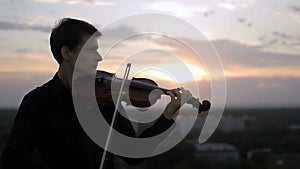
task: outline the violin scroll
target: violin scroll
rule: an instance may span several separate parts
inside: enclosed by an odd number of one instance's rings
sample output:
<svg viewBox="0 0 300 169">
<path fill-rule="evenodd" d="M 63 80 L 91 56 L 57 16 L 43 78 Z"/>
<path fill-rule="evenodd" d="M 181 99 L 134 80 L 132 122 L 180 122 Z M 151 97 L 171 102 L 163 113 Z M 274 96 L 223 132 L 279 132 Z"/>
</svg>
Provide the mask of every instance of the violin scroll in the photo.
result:
<svg viewBox="0 0 300 169">
<path fill-rule="evenodd" d="M 204 100 L 201 104 L 199 100 L 200 99 L 197 99 L 193 97 L 191 99 L 187 101 L 187 104 L 191 104 L 194 108 L 198 109 L 198 113 L 201 113 L 203 111 L 208 111 L 210 109 L 211 105 L 211 104 L 208 100 Z"/>
</svg>

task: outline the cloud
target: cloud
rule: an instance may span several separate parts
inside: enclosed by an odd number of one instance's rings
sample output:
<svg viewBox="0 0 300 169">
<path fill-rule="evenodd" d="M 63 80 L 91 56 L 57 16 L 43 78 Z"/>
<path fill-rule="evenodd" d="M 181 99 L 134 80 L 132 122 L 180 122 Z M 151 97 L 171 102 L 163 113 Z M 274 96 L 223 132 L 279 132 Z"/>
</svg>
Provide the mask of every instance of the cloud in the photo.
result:
<svg viewBox="0 0 300 169">
<path fill-rule="evenodd" d="M 143 9 L 170 13 L 176 16 L 183 17 L 192 17 L 197 13 L 201 13 L 205 16 L 208 16 L 214 13 L 212 10 L 209 10 L 201 6 L 193 4 L 194 5 L 190 5 L 178 2 L 179 1 L 159 1 L 155 2 L 147 3 L 142 3 L 141 5 Z"/>
<path fill-rule="evenodd" d="M 294 21 L 298 23 L 300 23 L 300 15 L 296 13 L 289 13 L 289 14 Z"/>
<path fill-rule="evenodd" d="M 252 27 L 252 23 L 243 18 L 237 18 L 237 21 L 241 23 L 245 23 L 246 26 L 251 27 Z"/>
<path fill-rule="evenodd" d="M 212 10 L 208 10 L 203 12 L 203 16 L 207 17 L 214 14 L 214 11 Z"/>
<path fill-rule="evenodd" d="M 268 82 L 264 81 L 257 84 L 259 85 L 256 85 L 260 88 L 268 88 L 277 89 L 283 88 L 287 87 L 285 86 L 280 83 L 272 82 Z"/>
<path fill-rule="evenodd" d="M 60 0 L 33 0 L 34 2 L 47 3 L 56 3 L 62 1 Z"/>
<path fill-rule="evenodd" d="M 218 3 L 218 6 L 225 9 L 230 10 L 235 10 L 237 8 L 241 8 L 239 7 L 246 8 L 253 6 L 255 4 L 255 0 L 222 0 L 222 1 Z"/>
<path fill-rule="evenodd" d="M 300 50 L 300 34 L 291 34 L 283 32 L 275 31 L 271 32 L 266 33 L 259 37 L 259 41 L 260 40 L 262 44 L 262 48 L 266 49 L 267 50 L 272 50 L 277 52 L 284 51 L 285 51 L 292 54 L 299 54 Z"/>
<path fill-rule="evenodd" d="M 226 74 L 230 76 L 227 80 L 228 93 L 226 102 L 230 105 L 249 106 L 253 105 L 266 106 L 290 106 L 299 105 L 300 68 L 300 55 L 279 54 L 261 51 L 259 46 L 251 46 L 227 40 L 219 40 L 212 42 L 219 53 L 225 69 L 229 73 L 236 73 L 234 74 Z M 3 83 L 0 84 L 2 95 L 7 97 L 1 97 L 0 106 L 6 106 L 10 105 L 15 106 L 19 104 L 19 100 L 28 91 L 52 77 L 57 69 L 57 64 L 49 54 L 33 53 L 27 49 L 21 48 L 15 51 L 21 53 L 1 53 L 0 58 L 0 79 Z M 179 56 L 186 59 L 190 54 L 185 52 L 179 53 L 184 50 L 178 44 L 179 42 L 167 40 L 158 36 L 152 39 L 153 45 L 165 47 L 171 47 L 177 50 L 179 54 L 188 54 Z M 155 61 L 160 62 L 167 58 L 163 53 L 151 53 L 145 59 L 144 64 L 151 64 Z M 199 81 L 201 94 L 201 98 L 211 95 L 210 91 L 204 95 L 202 94 L 207 92 L 207 88 L 203 88 L 204 82 L 206 87 L 211 85 L 207 82 Z M 139 45 L 146 46 L 147 38 L 128 41 L 134 46 L 139 47 Z M 105 58 L 104 63 L 107 59 L 110 62 L 106 68 L 110 68 L 118 64 L 120 60 L 110 60 L 110 58 Z M 193 43 L 201 46 L 203 42 L 193 41 Z M 116 30 L 126 30 L 121 27 L 115 29 Z M 203 47 L 203 54 L 208 51 Z M 279 33 L 273 33 L 277 36 L 282 35 Z M 164 87 L 167 82 L 160 84 Z M 138 64 L 133 63 L 134 67 Z M 130 28 L 126 31 L 132 31 Z M 143 44 L 140 40 L 144 40 Z M 122 51 L 118 54 L 122 55 Z M 168 58 L 165 62 L 169 61 Z M 156 55 L 160 57 L 154 57 Z"/>
<path fill-rule="evenodd" d="M 275 53 L 267 52 L 262 50 L 262 46 L 249 46 L 235 42 L 224 40 L 222 41 L 214 41 L 213 43 L 220 56 L 225 69 L 225 72 L 228 77 L 234 77 L 232 78 L 241 77 L 287 77 L 300 78 L 300 67 L 299 69 L 300 61 L 300 55 L 294 55 L 279 53 Z"/>
<path fill-rule="evenodd" d="M 256 46 L 249 46 L 245 44 L 240 43 L 228 40 L 216 40 L 211 42 L 219 54 L 222 63 L 224 67 L 226 75 L 233 78 L 244 77 L 287 77 L 300 78 L 300 55 L 295 55 L 280 53 L 276 53 L 268 52 L 263 50 L 263 46 L 258 45 Z M 177 55 L 189 61 L 189 63 L 197 63 L 196 61 L 188 59 L 192 54 L 187 51 L 185 46 L 181 46 L 177 44 L 167 40 L 157 40 L 156 42 L 166 46 L 171 46 L 177 51 Z M 211 55 L 207 47 L 207 42 L 201 42 L 189 39 L 185 39 L 195 46 L 198 46 L 201 52 L 201 56 L 209 56 Z"/>
<path fill-rule="evenodd" d="M 237 18 L 237 21 L 243 23 L 245 22 L 245 19 L 241 18 Z"/>
<path fill-rule="evenodd" d="M 300 6 L 299 6 L 294 5 L 290 6 L 290 9 L 294 12 L 300 14 Z"/>
<path fill-rule="evenodd" d="M 256 46 L 252 46 L 229 40 L 214 40 L 212 43 L 220 56 L 228 77 L 295 77 L 300 77 L 300 55 L 296 53 L 292 54 L 281 52 L 271 52 L 267 50 L 270 46 L 284 46 L 289 47 L 289 52 L 291 52 L 291 46 L 294 45 L 296 49 L 300 44 L 295 44 L 300 40 L 299 36 L 277 31 L 274 31 L 260 38 L 261 42 L 260 44 L 256 44 Z M 175 54 L 178 57 L 186 62 L 193 64 L 196 64 L 196 66 L 203 67 L 199 61 L 190 58 L 195 58 L 194 52 L 189 51 L 187 47 L 175 39 L 162 36 L 156 36 L 142 35 L 138 34 L 138 35 L 125 40 L 114 49 L 109 58 L 113 58 L 115 59 L 112 63 L 125 58 L 124 53 L 128 53 L 128 51 L 137 51 L 145 46 L 152 46 L 154 49 Z M 108 38 L 114 38 L 120 37 L 116 35 L 133 35 L 137 33 L 133 28 L 126 26 L 120 26 L 118 27 L 107 31 L 104 35 L 108 34 Z M 155 59 L 163 60 L 164 56 L 164 53 L 154 53 L 150 51 L 144 55 L 146 56 L 141 57 L 142 62 L 146 60 L 148 64 L 155 64 Z M 188 42 L 200 48 L 202 56 L 209 55 L 209 50 L 206 48 L 208 43 L 190 39 L 184 39 Z M 245 19 L 240 18 L 240 22 L 245 22 Z"/>
<path fill-rule="evenodd" d="M 265 51 L 265 44 L 263 43 L 260 45 L 252 46 L 228 40 L 216 40 L 211 42 L 219 54 L 222 63 L 225 69 L 226 76 L 231 78 L 262 77 L 283 77 L 300 78 L 300 54 L 277 53 Z M 150 36 L 140 35 L 126 40 L 119 44 L 110 54 L 111 54 L 107 59 L 109 60 L 113 58 L 109 65 L 122 61 L 129 56 L 124 56 L 124 53 L 128 53 L 129 49 L 133 53 L 141 49 L 145 46 L 151 47 L 162 52 L 157 53 L 152 51 L 144 52 L 143 56 L 134 58 L 133 62 L 139 62 L 139 64 L 157 64 L 156 60 L 163 61 L 167 58 L 167 54 L 163 52 L 170 52 L 180 59 L 181 59 L 186 63 L 193 64 L 201 69 L 205 63 L 199 62 L 193 52 L 179 41 L 171 38 L 160 36 L 152 37 Z M 195 46 L 199 46 L 202 56 L 209 56 L 211 52 L 207 48 L 207 42 L 203 42 L 190 39 L 184 39 Z M 269 34 L 278 39 L 284 39 L 288 40 L 296 38 L 293 35 L 275 31 Z M 134 33 L 133 29 L 119 27 L 111 32 L 119 33 L 123 31 Z M 274 42 L 268 42 L 270 45 L 278 43 L 275 38 Z"/>
<path fill-rule="evenodd" d="M 257 77 L 266 78 L 283 77 L 296 78 L 300 78 L 300 68 L 296 66 L 288 66 L 260 67 L 251 67 L 244 64 L 227 64 L 229 65 L 225 65 L 225 73 L 226 77 L 231 78 L 259 78 Z"/>
<path fill-rule="evenodd" d="M 286 33 L 275 31 L 273 31 L 272 34 L 277 37 L 283 39 L 292 39 L 292 35 Z"/>
<path fill-rule="evenodd" d="M 169 52 L 175 49 L 169 45 L 164 45 L 156 42 L 157 39 L 164 38 L 157 35 L 147 33 L 145 34 L 131 34 L 134 35 L 126 39 L 120 40 L 122 39 L 117 39 L 113 36 L 107 38 L 115 38 L 112 44 L 110 41 L 112 39 L 106 39 L 100 40 L 100 52 L 105 58 L 102 65 L 101 63 L 102 68 L 107 69 L 111 71 L 115 71 L 124 61 L 133 63 L 135 67 L 149 65 L 165 64 L 168 63 L 173 59 Z M 108 48 L 108 53 L 104 53 L 107 52 L 105 48 Z"/>
<path fill-rule="evenodd" d="M 16 49 L 12 51 L 10 51 L 14 54 L 38 54 L 45 55 L 45 53 L 48 53 L 48 48 L 47 50 L 45 49 L 36 49 L 22 48 L 18 48 L 20 49 Z M 48 44 L 50 42 L 47 42 L 47 46 Z"/>
<path fill-rule="evenodd" d="M 34 2 L 45 3 L 52 3 L 65 2 L 69 4 L 75 4 L 85 2 L 95 5 L 106 6 L 112 6 L 117 4 L 113 2 L 104 1 L 92 0 L 33 0 Z"/>
<path fill-rule="evenodd" d="M 21 30 L 23 31 L 27 30 L 34 31 L 47 32 L 47 33 L 51 31 L 51 27 L 39 25 L 31 25 L 24 23 L 19 23 L 3 21 L 0 21 L 0 30 Z"/>
<path fill-rule="evenodd" d="M 226 0 L 226 1 L 219 3 L 218 6 L 225 9 L 230 10 L 234 10 L 236 7 L 236 5 L 235 5 L 233 0 Z"/>
<path fill-rule="evenodd" d="M 300 78 L 278 78 L 239 78 L 231 79 L 227 80 L 227 95 L 226 104 L 229 106 L 237 106 L 258 107 L 256 106 L 263 107 L 289 107 L 287 106 L 298 107 L 300 104 L 300 90 L 298 90 L 300 83 Z"/>
<path fill-rule="evenodd" d="M 291 11 L 289 14 L 292 19 L 296 22 L 300 23 L 300 6 L 295 5 L 291 5 L 290 7 L 289 5 L 289 8 Z"/>
<path fill-rule="evenodd" d="M 239 64 L 246 65 L 252 67 L 267 67 L 290 66 L 296 66 L 300 64 L 300 58 L 299 53 L 297 56 L 288 54 L 280 53 L 275 53 L 267 52 L 262 50 L 263 46 L 247 46 L 246 44 L 242 44 L 237 42 L 226 40 L 221 40 L 217 41 L 213 41 L 213 43 L 215 47 L 219 53 L 221 57 L 224 57 L 224 62 L 228 64 Z"/>
<path fill-rule="evenodd" d="M 119 26 L 114 28 L 108 29 L 101 29 L 100 27 L 100 30 L 103 35 L 103 37 L 108 37 L 106 38 L 113 39 L 118 38 L 131 35 L 137 34 L 137 31 L 132 27 L 125 25 L 121 25 Z"/>
</svg>

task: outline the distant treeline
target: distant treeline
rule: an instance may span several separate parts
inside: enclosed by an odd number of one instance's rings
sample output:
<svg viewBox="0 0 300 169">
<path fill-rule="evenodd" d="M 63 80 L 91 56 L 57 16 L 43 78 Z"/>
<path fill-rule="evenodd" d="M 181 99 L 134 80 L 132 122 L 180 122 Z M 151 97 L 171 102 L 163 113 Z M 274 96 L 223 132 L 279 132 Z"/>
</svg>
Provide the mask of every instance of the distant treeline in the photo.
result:
<svg viewBox="0 0 300 169">
<path fill-rule="evenodd" d="M 214 159 L 205 158 L 199 159 L 194 156 L 195 148 L 190 144 L 186 144 L 193 140 L 197 140 L 199 135 L 199 130 L 191 131 L 189 135 L 181 143 L 171 150 L 161 155 L 147 159 L 143 163 L 136 167 L 132 167 L 125 164 L 119 160 L 116 161 L 117 165 L 125 169 L 151 169 L 149 168 L 182 169 L 187 168 L 192 169 L 196 168 L 209 169 L 230 169 L 234 168 L 265 169 L 280 169 L 296 168 L 300 166 L 299 161 L 292 161 L 279 165 L 273 165 L 269 162 L 273 154 L 300 154 L 300 134 L 299 129 L 294 130 L 289 128 L 290 125 L 300 125 L 300 108 L 284 108 L 280 109 L 225 109 L 223 116 L 243 116 L 245 115 L 256 118 L 260 127 L 250 130 L 228 132 L 216 131 L 208 141 L 209 142 L 219 142 L 228 143 L 238 148 L 240 155 L 240 160 L 234 160 L 230 159 L 217 164 Z M 10 132 L 17 109 L 0 109 L 0 153 L 2 152 Z M 254 149 L 262 149 L 268 147 L 271 151 L 267 154 L 259 154 L 253 159 L 247 159 L 247 153 Z"/>
<path fill-rule="evenodd" d="M 291 125 L 296 124 L 300 125 L 300 108 L 279 108 L 273 109 L 267 108 L 265 109 L 225 109 L 223 115 L 228 115 L 237 116 L 244 115 L 256 117 L 258 121 L 259 125 L 259 127 L 264 128 L 273 128 L 271 129 L 278 128 L 285 128 Z"/>
</svg>

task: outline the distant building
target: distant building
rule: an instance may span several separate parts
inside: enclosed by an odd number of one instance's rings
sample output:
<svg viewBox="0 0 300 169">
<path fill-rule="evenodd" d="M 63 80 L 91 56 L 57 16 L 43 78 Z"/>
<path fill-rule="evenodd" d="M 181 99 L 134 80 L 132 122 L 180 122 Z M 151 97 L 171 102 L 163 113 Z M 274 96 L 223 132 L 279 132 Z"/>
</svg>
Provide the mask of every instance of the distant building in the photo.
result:
<svg viewBox="0 0 300 169">
<path fill-rule="evenodd" d="M 269 148 L 263 148 L 259 149 L 255 149 L 248 151 L 247 156 L 248 159 L 251 159 L 252 158 L 254 154 L 261 153 L 259 154 L 264 153 L 268 153 L 268 155 L 271 151 L 271 149 Z"/>
<path fill-rule="evenodd" d="M 244 115 L 245 116 L 222 116 L 222 117 L 218 125 L 217 130 L 220 130 L 225 132 L 236 131 L 241 131 L 249 129 L 258 129 L 258 122 L 256 117 Z M 198 117 L 198 118 L 194 125 L 195 129 L 201 130 L 206 119 L 207 118 L 202 117 Z"/>
<path fill-rule="evenodd" d="M 234 146 L 227 143 L 207 143 L 201 144 L 197 143 L 199 144 L 195 144 L 196 151 L 195 156 L 200 158 L 203 157 L 210 157 L 220 162 L 226 159 L 233 159 L 237 160 L 239 158 L 239 154 L 238 149 Z"/>
<path fill-rule="evenodd" d="M 256 129 L 257 127 L 257 121 L 256 117 L 244 116 L 223 116 L 221 119 L 221 120 L 217 129 L 227 132 L 232 131 L 242 131 L 248 129 Z"/>
<path fill-rule="evenodd" d="M 288 128 L 288 129 L 293 130 L 300 130 L 300 124 L 291 124 L 293 125 L 289 125 Z"/>
<path fill-rule="evenodd" d="M 269 160 L 269 165 L 271 168 L 282 165 L 286 163 L 290 163 L 293 162 L 291 163 L 299 162 L 300 160 L 300 154 L 293 154 L 288 153 L 284 154 L 271 154 Z"/>
</svg>

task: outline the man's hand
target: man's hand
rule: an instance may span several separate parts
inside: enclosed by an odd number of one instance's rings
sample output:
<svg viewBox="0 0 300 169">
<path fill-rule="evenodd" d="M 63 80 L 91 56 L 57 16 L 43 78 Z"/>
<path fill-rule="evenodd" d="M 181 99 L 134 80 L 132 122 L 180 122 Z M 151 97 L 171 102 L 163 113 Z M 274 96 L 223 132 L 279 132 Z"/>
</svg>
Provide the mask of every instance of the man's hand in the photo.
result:
<svg viewBox="0 0 300 169">
<path fill-rule="evenodd" d="M 189 90 L 186 90 L 183 87 L 179 88 L 170 90 L 167 94 L 171 97 L 171 101 L 170 102 L 166 107 L 163 114 L 167 119 L 171 120 L 174 115 L 175 117 L 175 115 L 182 105 L 186 103 L 192 96 Z"/>
</svg>

